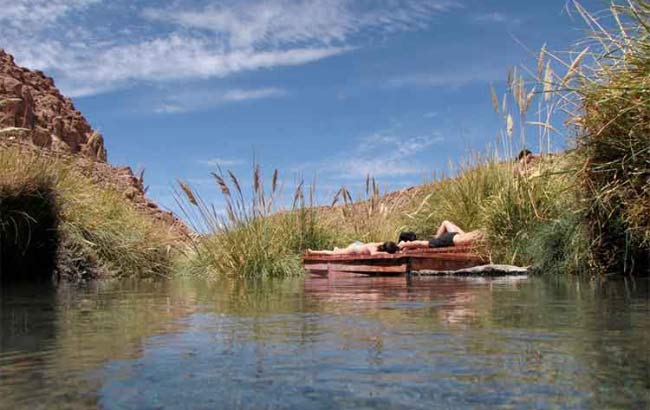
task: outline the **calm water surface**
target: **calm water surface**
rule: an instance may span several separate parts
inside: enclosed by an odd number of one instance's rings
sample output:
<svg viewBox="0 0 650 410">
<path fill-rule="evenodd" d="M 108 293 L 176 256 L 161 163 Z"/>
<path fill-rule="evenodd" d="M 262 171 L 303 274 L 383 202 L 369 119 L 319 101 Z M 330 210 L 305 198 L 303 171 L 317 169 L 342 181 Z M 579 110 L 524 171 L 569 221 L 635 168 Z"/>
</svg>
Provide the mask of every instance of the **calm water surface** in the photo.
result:
<svg viewBox="0 0 650 410">
<path fill-rule="evenodd" d="M 140 281 L 99 283 L 79 288 L 5 288 L 0 291 L 0 409 L 103 408 L 107 409 L 336 408 L 434 409 L 439 408 L 513 409 L 616 408 L 650 409 L 650 298 L 648 281 L 586 282 L 569 278 L 504 280 L 437 278 L 406 279 L 342 278 L 312 278 L 257 282 Z"/>
</svg>

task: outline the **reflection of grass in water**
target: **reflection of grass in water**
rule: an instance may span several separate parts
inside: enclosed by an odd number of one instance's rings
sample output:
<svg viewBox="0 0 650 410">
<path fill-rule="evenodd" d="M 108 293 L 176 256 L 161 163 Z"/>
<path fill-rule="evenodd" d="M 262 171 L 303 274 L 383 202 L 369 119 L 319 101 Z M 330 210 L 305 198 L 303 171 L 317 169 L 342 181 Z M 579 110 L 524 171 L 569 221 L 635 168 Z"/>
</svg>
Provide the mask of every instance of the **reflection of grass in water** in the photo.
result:
<svg viewBox="0 0 650 410">
<path fill-rule="evenodd" d="M 3 377 L 17 382 L 3 398 L 2 408 L 17 399 L 21 408 L 28 403 L 49 408 L 96 408 L 98 398 L 96 394 L 103 382 L 101 368 L 107 361 L 137 358 L 142 354 L 143 345 L 152 335 L 174 333 L 184 330 L 184 324 L 177 320 L 196 310 L 195 287 L 168 282 L 142 281 L 107 281 L 90 285 L 84 289 L 73 286 L 61 285 L 56 291 L 51 306 L 41 306 L 46 311 L 54 309 L 52 316 L 36 323 L 28 322 L 40 318 L 38 314 L 24 316 L 33 338 L 44 338 L 38 343 L 41 347 L 39 351 L 27 354 L 13 366 L 2 365 Z M 0 383 L 0 392 L 5 389 Z"/>
</svg>

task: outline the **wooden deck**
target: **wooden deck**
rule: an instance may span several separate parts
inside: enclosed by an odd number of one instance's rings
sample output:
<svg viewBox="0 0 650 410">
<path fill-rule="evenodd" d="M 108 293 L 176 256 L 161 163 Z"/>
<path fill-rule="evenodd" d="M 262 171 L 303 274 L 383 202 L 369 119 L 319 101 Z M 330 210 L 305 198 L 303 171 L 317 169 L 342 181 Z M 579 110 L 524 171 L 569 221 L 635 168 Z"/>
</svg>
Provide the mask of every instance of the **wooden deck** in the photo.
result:
<svg viewBox="0 0 650 410">
<path fill-rule="evenodd" d="M 392 255 L 388 254 L 374 255 L 305 255 L 303 259 L 304 267 L 308 272 L 325 275 L 333 273 L 353 273 L 377 276 L 394 276 L 407 274 L 420 271 L 451 271 L 470 268 L 485 264 L 487 260 L 470 247 L 448 247 L 450 248 L 424 249 L 401 252 Z"/>
</svg>

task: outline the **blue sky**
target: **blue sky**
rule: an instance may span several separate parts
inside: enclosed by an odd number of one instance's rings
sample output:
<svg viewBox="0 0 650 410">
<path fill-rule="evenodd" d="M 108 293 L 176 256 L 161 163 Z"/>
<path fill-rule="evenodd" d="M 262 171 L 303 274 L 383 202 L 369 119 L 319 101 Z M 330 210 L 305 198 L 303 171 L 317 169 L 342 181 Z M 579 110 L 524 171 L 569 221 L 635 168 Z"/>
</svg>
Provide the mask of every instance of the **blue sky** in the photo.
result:
<svg viewBox="0 0 650 410">
<path fill-rule="evenodd" d="M 359 191 L 367 173 L 376 176 L 383 189 L 396 189 L 422 182 L 435 172 L 448 171 L 448 163 L 493 144 L 502 124 L 490 104 L 489 83 L 503 91 L 507 70 L 516 65 L 535 66 L 535 53 L 546 42 L 549 49 L 564 50 L 584 35 L 581 24 L 565 12 L 565 0 L 203 0 L 0 0 L 0 45 L 15 56 L 19 64 L 48 73 L 106 139 L 110 163 L 145 169 L 150 197 L 173 209 L 172 187 L 177 177 L 189 181 L 208 198 L 219 202 L 217 190 L 208 174 L 219 164 L 246 179 L 251 175 L 251 162 L 256 158 L 268 176 L 277 167 L 288 191 L 298 179 L 316 177 L 321 198 L 330 198 L 342 184 Z M 602 1 L 582 1 L 589 10 L 603 9 Z M 563 146 L 562 138 L 556 136 L 555 147 Z"/>
</svg>

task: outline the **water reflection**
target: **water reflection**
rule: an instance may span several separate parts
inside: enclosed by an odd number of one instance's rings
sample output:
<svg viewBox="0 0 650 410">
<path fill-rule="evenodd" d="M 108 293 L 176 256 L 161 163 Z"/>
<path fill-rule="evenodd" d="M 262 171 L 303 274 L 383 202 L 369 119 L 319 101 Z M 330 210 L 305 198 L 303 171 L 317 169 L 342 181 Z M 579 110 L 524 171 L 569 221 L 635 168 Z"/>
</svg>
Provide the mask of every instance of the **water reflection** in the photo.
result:
<svg viewBox="0 0 650 410">
<path fill-rule="evenodd" d="M 613 407 L 644 408 L 650 404 L 650 298 L 647 281 L 624 281 L 601 284 L 568 278 L 512 280 L 437 278 L 365 278 L 344 276 L 268 281 L 223 281 L 210 283 L 193 281 L 96 283 L 83 288 L 3 289 L 0 309 L 0 408 L 299 408 L 369 407 L 376 408 L 594 408 Z"/>
</svg>

